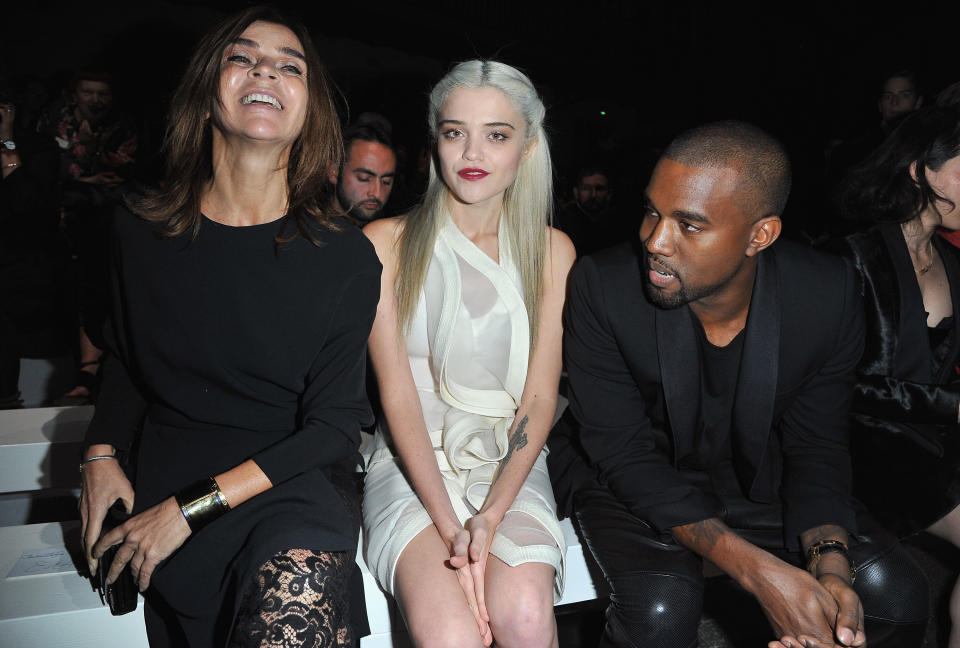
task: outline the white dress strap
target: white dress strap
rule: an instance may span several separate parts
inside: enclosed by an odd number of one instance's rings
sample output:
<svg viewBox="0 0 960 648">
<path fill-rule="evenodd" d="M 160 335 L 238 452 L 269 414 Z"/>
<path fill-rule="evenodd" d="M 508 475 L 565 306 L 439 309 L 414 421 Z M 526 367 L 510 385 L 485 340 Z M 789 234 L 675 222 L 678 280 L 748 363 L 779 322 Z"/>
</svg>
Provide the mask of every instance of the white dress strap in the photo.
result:
<svg viewBox="0 0 960 648">
<path fill-rule="evenodd" d="M 469 240 L 452 221 L 448 221 L 437 237 L 434 260 L 442 277 L 442 288 L 427 305 L 428 336 L 432 339 L 432 359 L 441 399 L 450 406 L 444 417 L 442 438 L 433 440 L 435 447 L 441 448 L 451 471 L 464 477 L 468 501 L 477 508 L 481 506 L 500 462 L 508 450 L 508 433 L 523 392 L 529 353 L 529 328 L 526 308 L 518 286 L 518 273 L 500 236 L 500 265 Z M 504 362 L 475 367 L 479 355 L 472 346 L 475 339 L 467 297 L 482 302 L 484 292 L 503 305 L 508 324 L 509 355 Z M 495 377 L 495 383 L 480 387 L 470 386 L 456 376 L 472 379 L 478 371 Z M 475 282 L 465 296 L 463 285 L 465 272 L 470 272 Z"/>
</svg>

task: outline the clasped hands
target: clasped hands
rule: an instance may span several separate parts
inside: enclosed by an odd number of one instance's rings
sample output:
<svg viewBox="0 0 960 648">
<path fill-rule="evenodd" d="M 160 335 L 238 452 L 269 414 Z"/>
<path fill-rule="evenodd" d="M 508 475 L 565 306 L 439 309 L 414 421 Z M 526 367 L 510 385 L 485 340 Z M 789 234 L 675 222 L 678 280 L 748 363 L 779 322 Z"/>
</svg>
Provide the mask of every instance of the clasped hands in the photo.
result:
<svg viewBox="0 0 960 648">
<path fill-rule="evenodd" d="M 107 549 L 114 545 L 121 545 L 107 574 L 107 583 L 112 585 L 128 562 L 139 590 L 144 591 L 149 587 L 151 577 L 158 564 L 171 555 L 190 536 L 190 529 L 175 499 L 171 497 L 129 519 L 100 537 L 101 529 L 109 507 L 120 499 L 128 512 L 132 511 L 135 492 L 117 462 L 111 459 L 87 463 L 84 467 L 80 502 L 81 522 L 81 537 L 90 574 L 96 573 L 99 560 Z"/>
<path fill-rule="evenodd" d="M 754 591 L 779 640 L 769 642 L 768 648 L 840 648 L 866 646 L 866 637 L 864 631 L 863 609 L 858 596 L 846 579 L 834 573 L 822 573 L 816 578 L 805 571 L 778 561 L 781 566 L 765 571 Z"/>
<path fill-rule="evenodd" d="M 497 524 L 480 512 L 466 521 L 465 525 L 445 540 L 450 552 L 449 565 L 456 570 L 459 583 L 463 591 L 470 609 L 474 614 L 484 645 L 491 646 L 493 638 L 490 626 L 490 618 L 486 608 L 484 590 L 486 565 Z"/>
</svg>

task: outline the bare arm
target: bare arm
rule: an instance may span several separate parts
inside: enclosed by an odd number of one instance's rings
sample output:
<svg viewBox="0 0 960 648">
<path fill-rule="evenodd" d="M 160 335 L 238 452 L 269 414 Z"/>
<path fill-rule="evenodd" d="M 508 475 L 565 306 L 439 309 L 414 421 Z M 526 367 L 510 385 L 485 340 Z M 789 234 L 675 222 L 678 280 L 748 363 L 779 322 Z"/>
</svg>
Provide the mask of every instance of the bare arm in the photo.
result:
<svg viewBox="0 0 960 648">
<path fill-rule="evenodd" d="M 441 536 L 451 549 L 455 537 L 462 529 L 445 489 L 425 423 L 418 395 L 410 367 L 406 346 L 399 329 L 395 287 L 398 261 L 396 243 L 402 226 L 396 218 L 375 221 L 364 228 L 364 232 L 374 245 L 382 265 L 380 301 L 368 344 L 370 357 L 377 377 L 383 409 L 389 426 L 392 440 L 417 493 Z M 465 558 L 465 546 L 462 552 Z"/>
<path fill-rule="evenodd" d="M 469 535 L 461 524 L 449 499 L 429 436 L 412 372 L 404 339 L 399 328 L 395 287 L 398 262 L 396 243 L 402 226 L 397 218 L 374 221 L 364 228 L 364 232 L 374 245 L 382 265 L 380 301 L 368 343 L 369 355 L 375 371 L 382 405 L 389 427 L 392 441 L 416 492 L 448 550 L 450 566 L 455 569 L 467 603 L 476 618 L 484 646 L 492 640 L 488 624 L 489 616 L 480 613 L 468 558 Z"/>
<path fill-rule="evenodd" d="M 671 529 L 677 541 L 715 564 L 757 598 L 781 642 L 770 645 L 791 645 L 790 637 L 812 642 L 807 646 L 862 646 L 866 640 L 863 631 L 863 615 L 857 595 L 850 587 L 849 565 L 840 554 L 826 554 L 810 566 L 810 573 L 790 565 L 743 539 L 716 517 Z M 834 539 L 846 542 L 847 534 L 841 527 L 826 525 L 808 530 L 802 537 L 804 551 L 820 540 Z"/>
<path fill-rule="evenodd" d="M 508 451 L 502 460 L 493 484 L 479 514 L 488 517 L 494 528 L 509 509 L 545 443 L 556 412 L 559 380 L 562 367 L 562 314 L 565 297 L 567 277 L 575 259 L 575 251 L 568 237 L 560 231 L 551 229 L 548 234 L 548 255 L 543 278 L 543 304 L 537 331 L 538 339 L 532 355 L 522 396 L 510 433 Z"/>
</svg>

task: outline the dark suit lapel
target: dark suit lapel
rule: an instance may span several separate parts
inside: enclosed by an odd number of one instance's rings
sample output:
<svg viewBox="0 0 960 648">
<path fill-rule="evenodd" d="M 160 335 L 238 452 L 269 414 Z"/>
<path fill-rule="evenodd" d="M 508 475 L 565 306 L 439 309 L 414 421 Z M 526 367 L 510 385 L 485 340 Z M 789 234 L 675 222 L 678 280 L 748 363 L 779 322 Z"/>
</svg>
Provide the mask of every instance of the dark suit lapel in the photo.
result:
<svg viewBox="0 0 960 648">
<path fill-rule="evenodd" d="M 780 298 L 775 254 L 771 247 L 760 255 L 747 323 L 734 408 L 731 441 L 737 476 L 744 493 L 749 494 L 767 446 L 772 422 L 778 377 L 780 341 Z"/>
<path fill-rule="evenodd" d="M 693 451 L 700 404 L 700 366 L 697 341 L 689 308 L 685 306 L 670 310 L 656 309 L 656 333 L 662 385 L 671 429 L 674 441 L 674 461 Z"/>
</svg>

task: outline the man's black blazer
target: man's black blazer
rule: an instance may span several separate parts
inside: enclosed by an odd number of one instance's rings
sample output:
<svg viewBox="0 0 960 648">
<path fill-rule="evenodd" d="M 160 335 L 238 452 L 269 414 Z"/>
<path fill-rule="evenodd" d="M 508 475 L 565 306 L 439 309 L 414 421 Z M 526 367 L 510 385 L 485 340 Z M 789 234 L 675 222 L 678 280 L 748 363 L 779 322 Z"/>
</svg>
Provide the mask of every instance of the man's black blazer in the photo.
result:
<svg viewBox="0 0 960 648">
<path fill-rule="evenodd" d="M 608 487 L 634 514 L 661 530 L 717 516 L 718 501 L 687 482 L 676 469 L 679 460 L 692 453 L 700 407 L 700 365 L 693 319 L 687 306 L 667 311 L 651 305 L 644 293 L 641 261 L 630 245 L 622 245 L 580 260 L 571 275 L 564 317 L 564 358 L 570 386 L 570 407 L 551 434 L 549 464 L 561 513 L 569 513 L 573 494 L 581 484 L 595 479 Z M 731 431 L 734 466 L 743 491 L 752 501 L 773 502 L 779 495 L 784 507 L 784 532 L 787 545 L 796 549 L 801 532 L 823 524 L 836 524 L 855 532 L 848 444 L 848 416 L 857 363 L 863 350 L 864 326 L 857 281 L 848 261 L 783 240 L 760 253 L 746 330 Z"/>
</svg>

